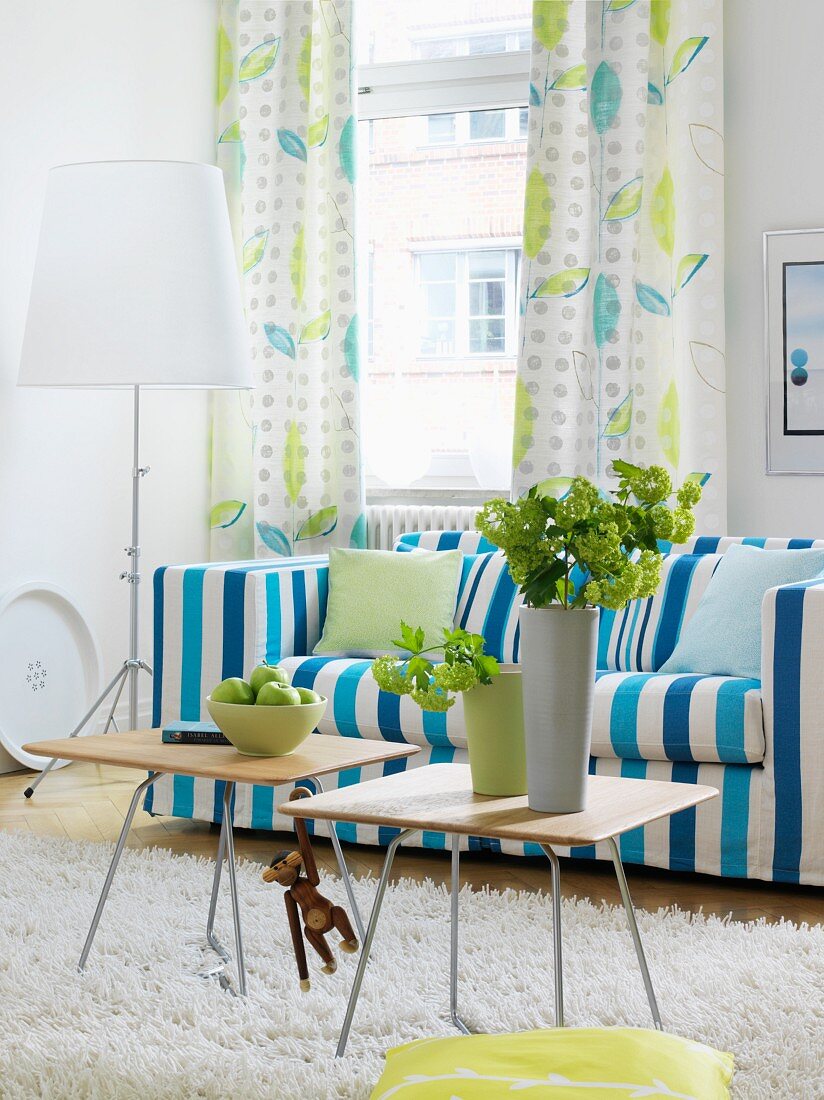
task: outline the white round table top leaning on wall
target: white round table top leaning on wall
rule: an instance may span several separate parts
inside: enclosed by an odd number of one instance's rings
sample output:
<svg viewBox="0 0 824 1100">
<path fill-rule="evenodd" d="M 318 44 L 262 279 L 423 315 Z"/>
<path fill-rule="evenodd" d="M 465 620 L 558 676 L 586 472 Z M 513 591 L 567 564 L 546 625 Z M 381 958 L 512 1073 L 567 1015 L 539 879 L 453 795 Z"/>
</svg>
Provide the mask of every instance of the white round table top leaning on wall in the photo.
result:
<svg viewBox="0 0 824 1100">
<path fill-rule="evenodd" d="M 69 595 L 59 587 L 46 583 L 34 582 L 21 585 L 0 597 L 0 743 L 16 761 L 39 771 L 47 761 L 23 750 L 23 744 L 50 738 L 67 737 L 100 692 L 101 658 L 98 643 L 86 621 Z"/>
</svg>

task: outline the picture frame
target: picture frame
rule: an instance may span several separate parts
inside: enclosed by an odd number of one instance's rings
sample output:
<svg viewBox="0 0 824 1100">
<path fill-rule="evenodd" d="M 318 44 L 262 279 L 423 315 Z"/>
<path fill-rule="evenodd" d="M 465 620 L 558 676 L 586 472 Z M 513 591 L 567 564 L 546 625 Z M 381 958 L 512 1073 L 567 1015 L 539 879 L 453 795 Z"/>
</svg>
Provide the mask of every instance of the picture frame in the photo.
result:
<svg viewBox="0 0 824 1100">
<path fill-rule="evenodd" d="M 763 238 L 766 385 L 767 475 L 824 475 L 824 233 L 823 229 L 765 231 Z"/>
</svg>

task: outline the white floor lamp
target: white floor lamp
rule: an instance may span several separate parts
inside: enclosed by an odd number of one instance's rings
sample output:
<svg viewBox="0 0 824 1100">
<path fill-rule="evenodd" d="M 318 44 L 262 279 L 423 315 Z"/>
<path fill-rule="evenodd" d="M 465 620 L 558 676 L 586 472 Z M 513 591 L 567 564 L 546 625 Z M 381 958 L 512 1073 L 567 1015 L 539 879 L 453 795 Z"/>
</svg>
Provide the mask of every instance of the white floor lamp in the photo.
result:
<svg viewBox="0 0 824 1100">
<path fill-rule="evenodd" d="M 115 724 L 115 708 L 128 681 L 129 729 L 137 728 L 138 676 L 152 669 L 140 655 L 138 618 L 140 482 L 150 468 L 139 465 L 140 387 L 203 388 L 249 388 L 251 383 L 248 343 L 222 174 L 215 166 L 169 161 L 111 161 L 61 166 L 50 171 L 17 384 L 27 386 L 132 389 L 134 398 L 131 544 L 125 548 L 129 567 L 120 575 L 130 586 L 128 655 L 107 687 L 68 736 L 76 737 L 106 700 L 112 700 L 103 732 Z M 28 798 L 57 761 L 51 760 L 24 794 Z"/>
</svg>

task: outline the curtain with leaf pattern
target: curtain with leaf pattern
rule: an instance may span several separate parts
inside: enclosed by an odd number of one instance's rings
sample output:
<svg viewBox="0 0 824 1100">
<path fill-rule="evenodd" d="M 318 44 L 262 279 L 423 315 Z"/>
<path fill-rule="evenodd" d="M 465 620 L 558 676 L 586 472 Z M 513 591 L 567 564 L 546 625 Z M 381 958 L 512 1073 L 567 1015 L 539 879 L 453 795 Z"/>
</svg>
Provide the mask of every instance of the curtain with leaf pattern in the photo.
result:
<svg viewBox="0 0 824 1100">
<path fill-rule="evenodd" d="M 692 474 L 707 484 L 696 517 L 699 531 L 722 533 L 725 525 L 725 382 L 723 288 L 723 97 L 721 0 L 534 0 L 522 283 L 522 328 L 518 369 L 513 459 L 513 492 L 544 480 L 554 490 L 578 473 L 608 484 L 612 459 L 666 464 L 676 485 Z"/>
<path fill-rule="evenodd" d="M 223 168 L 235 222 L 255 377 L 252 395 L 215 395 L 212 438 L 212 556 L 219 559 L 323 552 L 330 544 L 364 546 L 366 533 L 359 434 L 359 324 L 355 293 L 354 192 L 357 126 L 353 107 L 352 0 L 221 0 L 218 39 L 218 164 Z"/>
</svg>

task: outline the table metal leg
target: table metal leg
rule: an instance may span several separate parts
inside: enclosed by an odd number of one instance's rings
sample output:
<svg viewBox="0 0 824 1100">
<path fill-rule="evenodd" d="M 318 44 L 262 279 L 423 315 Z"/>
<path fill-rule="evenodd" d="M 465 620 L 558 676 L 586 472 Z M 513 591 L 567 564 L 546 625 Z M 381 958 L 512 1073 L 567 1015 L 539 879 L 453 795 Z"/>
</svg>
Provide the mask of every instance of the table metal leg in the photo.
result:
<svg viewBox="0 0 824 1100">
<path fill-rule="evenodd" d="M 419 830 L 405 829 L 392 840 L 388 846 L 369 920 L 354 981 L 352 987 L 336 1051 L 336 1057 L 342 1057 L 345 1050 L 361 987 L 366 966 L 368 961 L 385 892 L 397 847 L 406 839 Z"/>
<path fill-rule="evenodd" d="M 458 971 L 459 902 L 460 882 L 460 838 L 459 834 L 453 834 L 451 840 L 450 929 L 450 982 L 449 989 L 450 1011 L 450 1018 L 454 1026 L 462 1033 L 468 1035 L 470 1031 L 458 1014 L 457 1007 Z"/>
<path fill-rule="evenodd" d="M 608 842 L 624 907 L 633 941 L 636 954 L 646 990 L 648 1000 L 655 1026 L 659 1030 L 663 1030 L 659 1011 L 641 939 L 636 920 L 634 909 L 617 843 L 614 838 L 609 838 Z"/>
<path fill-rule="evenodd" d="M 555 1002 L 555 1021 L 557 1027 L 564 1027 L 562 940 L 560 863 L 558 856 L 549 845 L 540 845 L 550 862 L 553 918 L 553 944 L 554 966 Z"/>
<path fill-rule="evenodd" d="M 351 879 L 339 839 L 336 830 L 336 825 L 335 821 L 329 821 L 330 836 L 342 878 L 360 942 L 363 943 L 365 936 L 364 926 L 354 894 Z M 324 793 L 323 785 L 319 777 L 313 776 L 309 778 L 316 786 L 318 793 Z"/>
<path fill-rule="evenodd" d="M 214 923 L 221 879 L 223 862 L 226 848 L 226 833 L 229 820 L 224 812 L 221 826 L 207 922 L 206 931 L 206 938 L 209 945 L 221 959 L 221 964 L 212 972 L 204 976 L 212 976 L 222 970 L 224 965 L 231 961 L 231 955 L 214 934 Z"/>
<path fill-rule="evenodd" d="M 234 782 L 227 781 L 224 788 L 223 809 L 223 824 L 225 828 L 225 846 L 227 861 L 235 939 L 238 989 L 241 996 L 246 996 L 246 978 L 240 913 L 237 888 L 231 800 L 235 786 Z"/>
<path fill-rule="evenodd" d="M 141 783 L 135 790 L 120 833 L 104 884 L 88 933 L 78 964 L 78 970 L 83 971 L 105 906 L 113 879 L 117 869 L 132 821 L 143 793 L 155 782 L 161 777 L 162 773 L 154 773 Z"/>
</svg>

